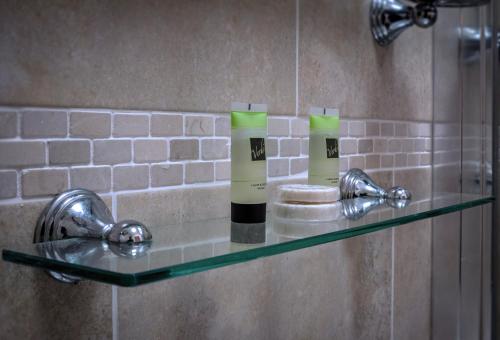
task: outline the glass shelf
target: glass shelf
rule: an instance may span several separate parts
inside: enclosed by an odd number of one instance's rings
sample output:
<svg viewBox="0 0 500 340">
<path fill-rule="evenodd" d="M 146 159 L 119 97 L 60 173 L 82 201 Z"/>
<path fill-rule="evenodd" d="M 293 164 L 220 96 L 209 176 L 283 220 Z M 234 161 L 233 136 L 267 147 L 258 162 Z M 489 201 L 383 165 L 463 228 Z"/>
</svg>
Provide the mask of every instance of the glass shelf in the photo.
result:
<svg viewBox="0 0 500 340">
<path fill-rule="evenodd" d="M 393 208 L 381 200 L 361 198 L 343 201 L 339 208 L 343 212 L 337 221 L 328 223 L 292 222 L 274 218 L 269 214 L 267 224 L 253 227 L 251 234 L 246 233 L 240 225 L 231 224 L 229 219 L 209 220 L 165 226 L 149 226 L 154 238 L 152 242 L 133 249 L 126 245 L 117 245 L 94 239 L 71 239 L 35 244 L 29 244 L 17 249 L 4 249 L 2 253 L 3 260 L 59 272 L 87 279 L 123 286 L 135 286 L 195 273 L 313 246 L 374 232 L 388 228 L 493 202 L 493 197 L 489 196 L 450 194 L 443 194 L 433 198 L 415 198 L 407 207 Z M 247 237 L 251 241 L 264 236 L 265 242 L 257 244 L 247 244 L 231 242 L 231 236 L 241 242 Z"/>
</svg>

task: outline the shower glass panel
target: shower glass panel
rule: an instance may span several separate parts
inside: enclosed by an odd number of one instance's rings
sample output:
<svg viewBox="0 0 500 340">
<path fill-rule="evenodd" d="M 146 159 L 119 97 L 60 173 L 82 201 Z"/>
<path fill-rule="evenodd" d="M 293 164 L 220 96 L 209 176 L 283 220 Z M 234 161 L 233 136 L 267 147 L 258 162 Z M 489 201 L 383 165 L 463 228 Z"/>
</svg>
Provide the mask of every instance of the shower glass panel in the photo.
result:
<svg viewBox="0 0 500 340">
<path fill-rule="evenodd" d="M 491 146 L 492 114 L 488 84 L 488 71 L 491 67 L 491 45 L 488 40 L 490 5 L 478 7 L 440 9 L 440 17 L 434 29 L 434 96 L 433 149 L 433 193 L 446 192 L 477 193 L 491 192 L 491 168 L 492 150 Z M 433 220 L 432 316 L 433 338 L 486 339 L 490 336 L 489 327 L 491 304 L 489 283 L 491 272 L 489 262 L 491 251 L 491 205 L 484 208 L 476 208 Z M 452 232 L 452 227 L 460 225 Z"/>
</svg>

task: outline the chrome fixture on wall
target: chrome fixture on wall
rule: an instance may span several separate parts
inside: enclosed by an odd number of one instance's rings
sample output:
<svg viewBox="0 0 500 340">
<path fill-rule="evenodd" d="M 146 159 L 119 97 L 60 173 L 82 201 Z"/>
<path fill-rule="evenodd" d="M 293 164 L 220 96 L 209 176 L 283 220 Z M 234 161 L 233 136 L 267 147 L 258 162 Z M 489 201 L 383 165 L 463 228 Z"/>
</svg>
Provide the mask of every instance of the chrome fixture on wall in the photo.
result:
<svg viewBox="0 0 500 340">
<path fill-rule="evenodd" d="M 484 5 L 490 0 L 402 0 L 372 0 L 370 13 L 371 29 L 374 38 L 379 45 L 386 46 L 395 40 L 403 31 L 412 26 L 415 25 L 421 28 L 427 28 L 432 26 L 436 21 L 438 16 L 437 7 L 464 7 Z"/>
<path fill-rule="evenodd" d="M 373 197 L 382 198 L 390 200 L 396 200 L 407 201 L 411 199 L 411 192 L 408 190 L 399 186 L 392 187 L 388 190 L 385 190 L 374 182 L 366 173 L 359 169 L 353 168 L 348 171 L 342 178 L 340 182 L 340 189 L 341 199 L 351 199 L 359 197 Z"/>
<path fill-rule="evenodd" d="M 116 243 L 118 251 L 125 255 L 137 253 L 137 249 L 141 248 L 144 242 L 152 240 L 152 236 L 148 229 L 141 223 L 133 220 L 128 220 L 115 223 L 110 210 L 98 195 L 88 190 L 82 189 L 72 189 L 57 195 L 44 209 L 38 219 L 34 235 L 34 243 L 47 242 L 71 238 L 94 238 L 109 241 L 111 246 Z M 60 281 L 68 283 L 78 283 L 79 278 L 61 273 L 49 272 L 52 277 Z"/>
<path fill-rule="evenodd" d="M 357 220 L 365 216 L 372 210 L 377 207 L 381 206 L 385 204 L 385 199 L 378 197 L 371 197 L 367 196 L 365 197 L 361 197 L 354 199 L 341 200 L 342 208 L 342 212 L 345 217 L 350 220 Z"/>
</svg>

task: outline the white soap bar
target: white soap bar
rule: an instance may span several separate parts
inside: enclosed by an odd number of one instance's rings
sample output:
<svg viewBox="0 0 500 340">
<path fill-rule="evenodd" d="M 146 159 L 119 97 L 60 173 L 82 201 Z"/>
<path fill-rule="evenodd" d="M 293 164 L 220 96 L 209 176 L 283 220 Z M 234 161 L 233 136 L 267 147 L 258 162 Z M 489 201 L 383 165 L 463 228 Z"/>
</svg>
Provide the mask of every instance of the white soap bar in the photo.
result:
<svg viewBox="0 0 500 340">
<path fill-rule="evenodd" d="M 307 221 L 311 222 L 316 221 L 333 221 L 338 219 L 341 214 L 341 203 L 313 204 L 299 204 L 276 202 L 273 206 L 273 212 L 276 217 L 285 218 L 295 220 Z"/>
<path fill-rule="evenodd" d="M 273 230 L 276 234 L 290 238 L 302 238 L 317 235 L 323 234 L 340 230 L 341 224 L 336 221 L 318 222 L 300 221 L 275 217 L 272 220 Z"/>
<path fill-rule="evenodd" d="M 338 201 L 340 196 L 339 189 L 338 187 L 332 187 L 316 185 L 292 184 L 282 185 L 278 187 L 278 195 L 280 202 L 301 203 L 307 204 L 330 203 Z"/>
</svg>

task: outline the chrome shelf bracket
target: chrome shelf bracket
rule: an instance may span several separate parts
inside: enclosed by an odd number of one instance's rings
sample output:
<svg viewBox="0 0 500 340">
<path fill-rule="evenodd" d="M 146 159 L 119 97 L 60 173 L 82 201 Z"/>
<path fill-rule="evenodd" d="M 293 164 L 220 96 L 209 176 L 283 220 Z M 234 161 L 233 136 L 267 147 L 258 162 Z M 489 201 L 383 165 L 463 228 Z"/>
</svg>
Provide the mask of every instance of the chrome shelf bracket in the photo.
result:
<svg viewBox="0 0 500 340">
<path fill-rule="evenodd" d="M 377 43 L 382 46 L 388 46 L 404 31 L 410 27 L 415 26 L 422 28 L 428 28 L 434 25 L 438 17 L 437 7 L 466 7 L 484 5 L 490 0 L 401 0 L 371 0 L 370 19 L 372 35 Z"/>
<path fill-rule="evenodd" d="M 71 238 L 98 239 L 103 240 L 103 247 L 107 249 L 107 244 L 120 246 L 120 255 L 127 257 L 136 257 L 138 254 L 137 250 L 143 249 L 145 244 L 152 240 L 152 235 L 142 223 L 132 220 L 127 220 L 115 223 L 110 211 L 102 199 L 94 192 L 84 189 L 72 189 L 59 194 L 45 207 L 38 219 L 34 234 L 34 243 L 48 242 Z M 67 283 L 79 283 L 80 278 L 62 273 L 48 271 L 49 275 L 59 281 Z M 62 254 L 52 254 L 57 257 Z M 87 248 L 81 250 L 87 252 Z M 75 249 L 77 253 L 81 251 Z M 125 251 L 130 248 L 130 252 Z"/>
</svg>

